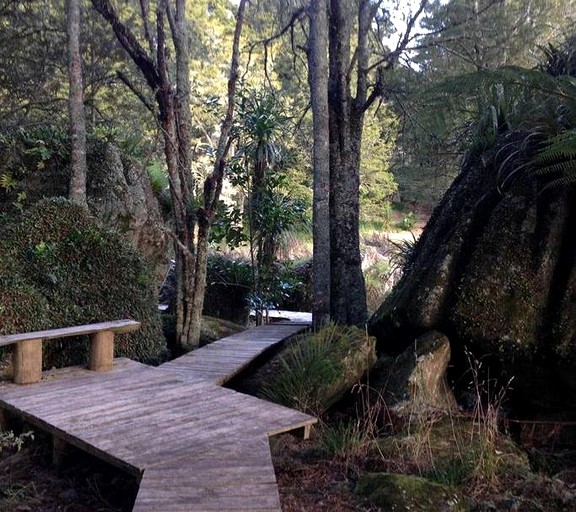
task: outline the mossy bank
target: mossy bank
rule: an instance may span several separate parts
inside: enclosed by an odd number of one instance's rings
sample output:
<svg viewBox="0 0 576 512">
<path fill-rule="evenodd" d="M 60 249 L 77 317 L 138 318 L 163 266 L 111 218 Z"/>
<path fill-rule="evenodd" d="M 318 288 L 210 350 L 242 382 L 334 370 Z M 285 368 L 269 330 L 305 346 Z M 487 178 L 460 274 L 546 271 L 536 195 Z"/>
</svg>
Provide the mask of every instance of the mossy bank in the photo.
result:
<svg viewBox="0 0 576 512">
<path fill-rule="evenodd" d="M 166 346 L 157 309 L 155 292 L 149 269 L 143 258 L 118 235 L 104 229 L 86 210 L 63 199 L 51 199 L 38 202 L 26 212 L 12 217 L 1 227 L 0 248 L 0 285 L 2 289 L 0 300 L 0 335 L 126 318 L 132 318 L 143 323 L 139 331 L 119 337 L 116 346 L 116 356 L 123 356 L 151 364 L 166 357 Z M 63 366 L 84 362 L 87 351 L 87 340 L 53 341 L 44 345 L 44 367 Z"/>
</svg>

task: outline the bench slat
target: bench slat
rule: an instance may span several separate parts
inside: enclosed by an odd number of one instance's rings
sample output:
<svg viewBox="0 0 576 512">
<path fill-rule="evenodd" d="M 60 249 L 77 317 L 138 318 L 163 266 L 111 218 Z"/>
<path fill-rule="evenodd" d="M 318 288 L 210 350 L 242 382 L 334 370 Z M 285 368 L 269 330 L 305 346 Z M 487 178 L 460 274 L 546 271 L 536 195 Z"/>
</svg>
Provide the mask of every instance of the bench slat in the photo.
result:
<svg viewBox="0 0 576 512">
<path fill-rule="evenodd" d="M 92 334 L 103 331 L 112 331 L 116 333 L 123 333 L 137 330 L 140 326 L 140 322 L 132 320 L 127 319 L 123 320 L 105 322 L 41 331 L 17 334 L 6 335 L 0 336 L 0 346 L 7 346 L 22 341 L 41 339 L 45 340 L 50 339 L 84 335 Z"/>
</svg>

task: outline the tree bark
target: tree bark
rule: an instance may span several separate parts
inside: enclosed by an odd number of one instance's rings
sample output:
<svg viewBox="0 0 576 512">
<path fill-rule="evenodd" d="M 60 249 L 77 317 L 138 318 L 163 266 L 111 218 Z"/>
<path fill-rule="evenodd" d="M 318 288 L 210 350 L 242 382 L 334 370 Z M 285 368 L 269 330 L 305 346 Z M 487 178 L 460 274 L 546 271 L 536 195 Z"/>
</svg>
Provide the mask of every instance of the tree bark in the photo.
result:
<svg viewBox="0 0 576 512">
<path fill-rule="evenodd" d="M 360 155 L 363 118 L 363 105 L 359 107 L 353 100 L 350 90 L 351 59 L 350 55 L 353 15 L 352 4 L 345 0 L 331 0 L 329 32 L 329 72 L 328 95 L 330 131 L 330 227 L 331 317 L 335 322 L 350 325 L 359 325 L 365 323 L 367 316 L 365 285 L 361 265 L 359 233 L 359 211 Z M 358 71 L 363 70 L 357 62 Z"/>
<path fill-rule="evenodd" d="M 80 45 L 80 0 L 67 0 L 67 25 L 68 47 L 69 95 L 69 119 L 71 146 L 71 177 L 69 189 L 69 197 L 71 201 L 87 207 L 86 186 L 87 163 L 86 158 L 86 130 L 85 113 L 83 99 L 83 90 L 82 69 Z"/>
<path fill-rule="evenodd" d="M 313 253 L 312 292 L 314 298 L 312 306 L 313 322 L 316 329 L 328 324 L 330 317 L 330 164 L 328 86 L 328 11 L 327 0 L 312 0 L 310 11 L 310 29 L 308 55 L 309 75 L 308 74 L 313 120 Z"/>
<path fill-rule="evenodd" d="M 197 242 L 198 248 L 195 263 L 195 293 L 192 305 L 192 319 L 191 330 L 189 334 L 190 339 L 199 340 L 201 323 L 201 316 L 204 300 L 204 291 L 206 286 L 207 272 L 208 246 L 210 229 L 213 222 L 215 211 L 221 194 L 227 158 L 233 139 L 231 135 L 234 119 L 234 109 L 240 57 L 240 42 L 243 26 L 245 8 L 249 0 L 240 0 L 237 12 L 230 68 L 227 89 L 227 108 L 225 117 L 221 127 L 221 131 L 216 151 L 216 157 L 212 173 L 205 181 L 203 193 L 204 204 L 197 212 L 198 231 Z"/>
</svg>

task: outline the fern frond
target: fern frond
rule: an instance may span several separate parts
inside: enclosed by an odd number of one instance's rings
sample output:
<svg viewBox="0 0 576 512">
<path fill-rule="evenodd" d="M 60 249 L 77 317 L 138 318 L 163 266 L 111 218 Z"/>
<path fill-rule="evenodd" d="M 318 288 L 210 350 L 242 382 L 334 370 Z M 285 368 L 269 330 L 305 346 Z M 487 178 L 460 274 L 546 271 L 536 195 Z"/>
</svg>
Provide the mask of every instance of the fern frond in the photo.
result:
<svg viewBox="0 0 576 512">
<path fill-rule="evenodd" d="M 542 177 L 550 177 L 551 181 L 547 184 L 545 188 L 568 186 L 576 183 L 576 129 L 572 129 L 561 133 L 547 140 L 546 142 L 532 161 L 534 165 L 532 172 L 534 175 Z"/>
<path fill-rule="evenodd" d="M 538 167 L 533 170 L 533 174 L 540 176 L 546 176 L 552 174 L 565 174 L 576 173 L 576 160 L 572 159 L 574 160 L 569 160 L 555 163 L 544 167 Z"/>
<path fill-rule="evenodd" d="M 549 139 L 544 147 L 533 160 L 536 165 L 545 165 L 562 160 L 576 160 L 576 130 L 570 130 L 561 133 Z"/>
</svg>

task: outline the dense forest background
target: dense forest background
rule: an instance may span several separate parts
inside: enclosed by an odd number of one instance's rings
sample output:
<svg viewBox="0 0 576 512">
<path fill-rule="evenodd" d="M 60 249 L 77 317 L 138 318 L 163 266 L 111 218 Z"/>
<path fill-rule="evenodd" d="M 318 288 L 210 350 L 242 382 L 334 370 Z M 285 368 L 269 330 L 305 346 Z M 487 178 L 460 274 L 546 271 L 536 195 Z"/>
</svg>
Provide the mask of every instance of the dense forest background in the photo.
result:
<svg viewBox="0 0 576 512">
<path fill-rule="evenodd" d="M 558 45 L 570 34 L 574 5 L 570 2 L 535 1 L 428 2 L 398 65 L 389 71 L 381 101 L 367 115 L 363 143 L 361 198 L 364 221 L 390 222 L 390 202 L 433 206 L 456 174 L 462 154 L 469 143 L 470 134 L 462 131 L 481 111 L 490 108 L 490 91 L 485 91 L 487 98 L 473 99 L 447 121 L 426 91 L 448 78 L 479 70 L 491 70 L 503 65 L 533 67 L 541 63 L 551 45 Z M 64 145 L 67 129 L 68 78 L 65 10 L 64 1 L 3 1 L 0 14 L 3 28 L 0 38 L 2 65 L 0 92 L 3 144 L 10 144 L 17 136 L 39 142 L 35 149 L 44 159 Z M 291 159 L 284 169 L 288 179 L 285 189 L 310 205 L 310 166 L 311 116 L 308 97 L 303 27 L 296 24 L 292 32 L 265 45 L 261 42 L 281 31 L 300 6 L 298 2 L 268 1 L 253 3 L 246 13 L 239 101 L 245 104 L 269 93 L 274 99 L 266 108 L 276 108 L 277 123 L 283 122 L 281 144 Z M 84 80 L 84 101 L 89 138 L 113 141 L 144 162 L 152 176 L 161 183 L 163 158 L 156 121 L 141 99 L 154 100 L 141 82 L 138 72 L 118 44 L 105 21 L 92 10 L 90 2 L 82 2 L 81 36 Z M 190 63 L 193 153 L 193 171 L 204 176 L 208 171 L 223 113 L 236 6 L 224 1 L 196 2 L 187 9 L 190 28 Z M 416 7 L 398 5 L 383 5 L 377 30 L 382 43 L 392 52 L 406 28 L 402 23 Z M 138 3 L 120 2 L 116 7 L 132 29 L 138 30 L 141 22 Z M 17 197 L 22 176 L 3 170 L 3 190 Z"/>
<path fill-rule="evenodd" d="M 140 331 L 122 337 L 115 354 L 151 364 L 163 362 L 253 322 L 263 323 L 270 308 L 312 311 L 315 327 L 329 326 L 291 343 L 279 354 L 232 384 L 239 389 L 319 416 L 322 424 L 311 445 L 299 446 L 283 437 L 273 450 L 285 510 L 385 510 L 429 504 L 428 510 L 573 510 L 575 502 L 576 341 L 574 337 L 576 278 L 574 183 L 576 151 L 576 0 L 205 0 L 0 0 L 0 335 L 127 317 L 143 322 Z M 48 471 L 11 458 L 29 436 L 0 432 L 0 465 L 6 464 L 9 482 L 0 481 L 7 505 L 57 506 L 63 501 L 95 504 L 86 510 L 123 509 L 101 504 L 103 494 L 57 479 Z M 43 352 L 45 368 L 81 363 L 88 345 L 53 344 Z M 108 494 L 123 493 L 122 475 L 115 475 Z M 11 371 L 2 352 L 0 371 Z"/>
</svg>

